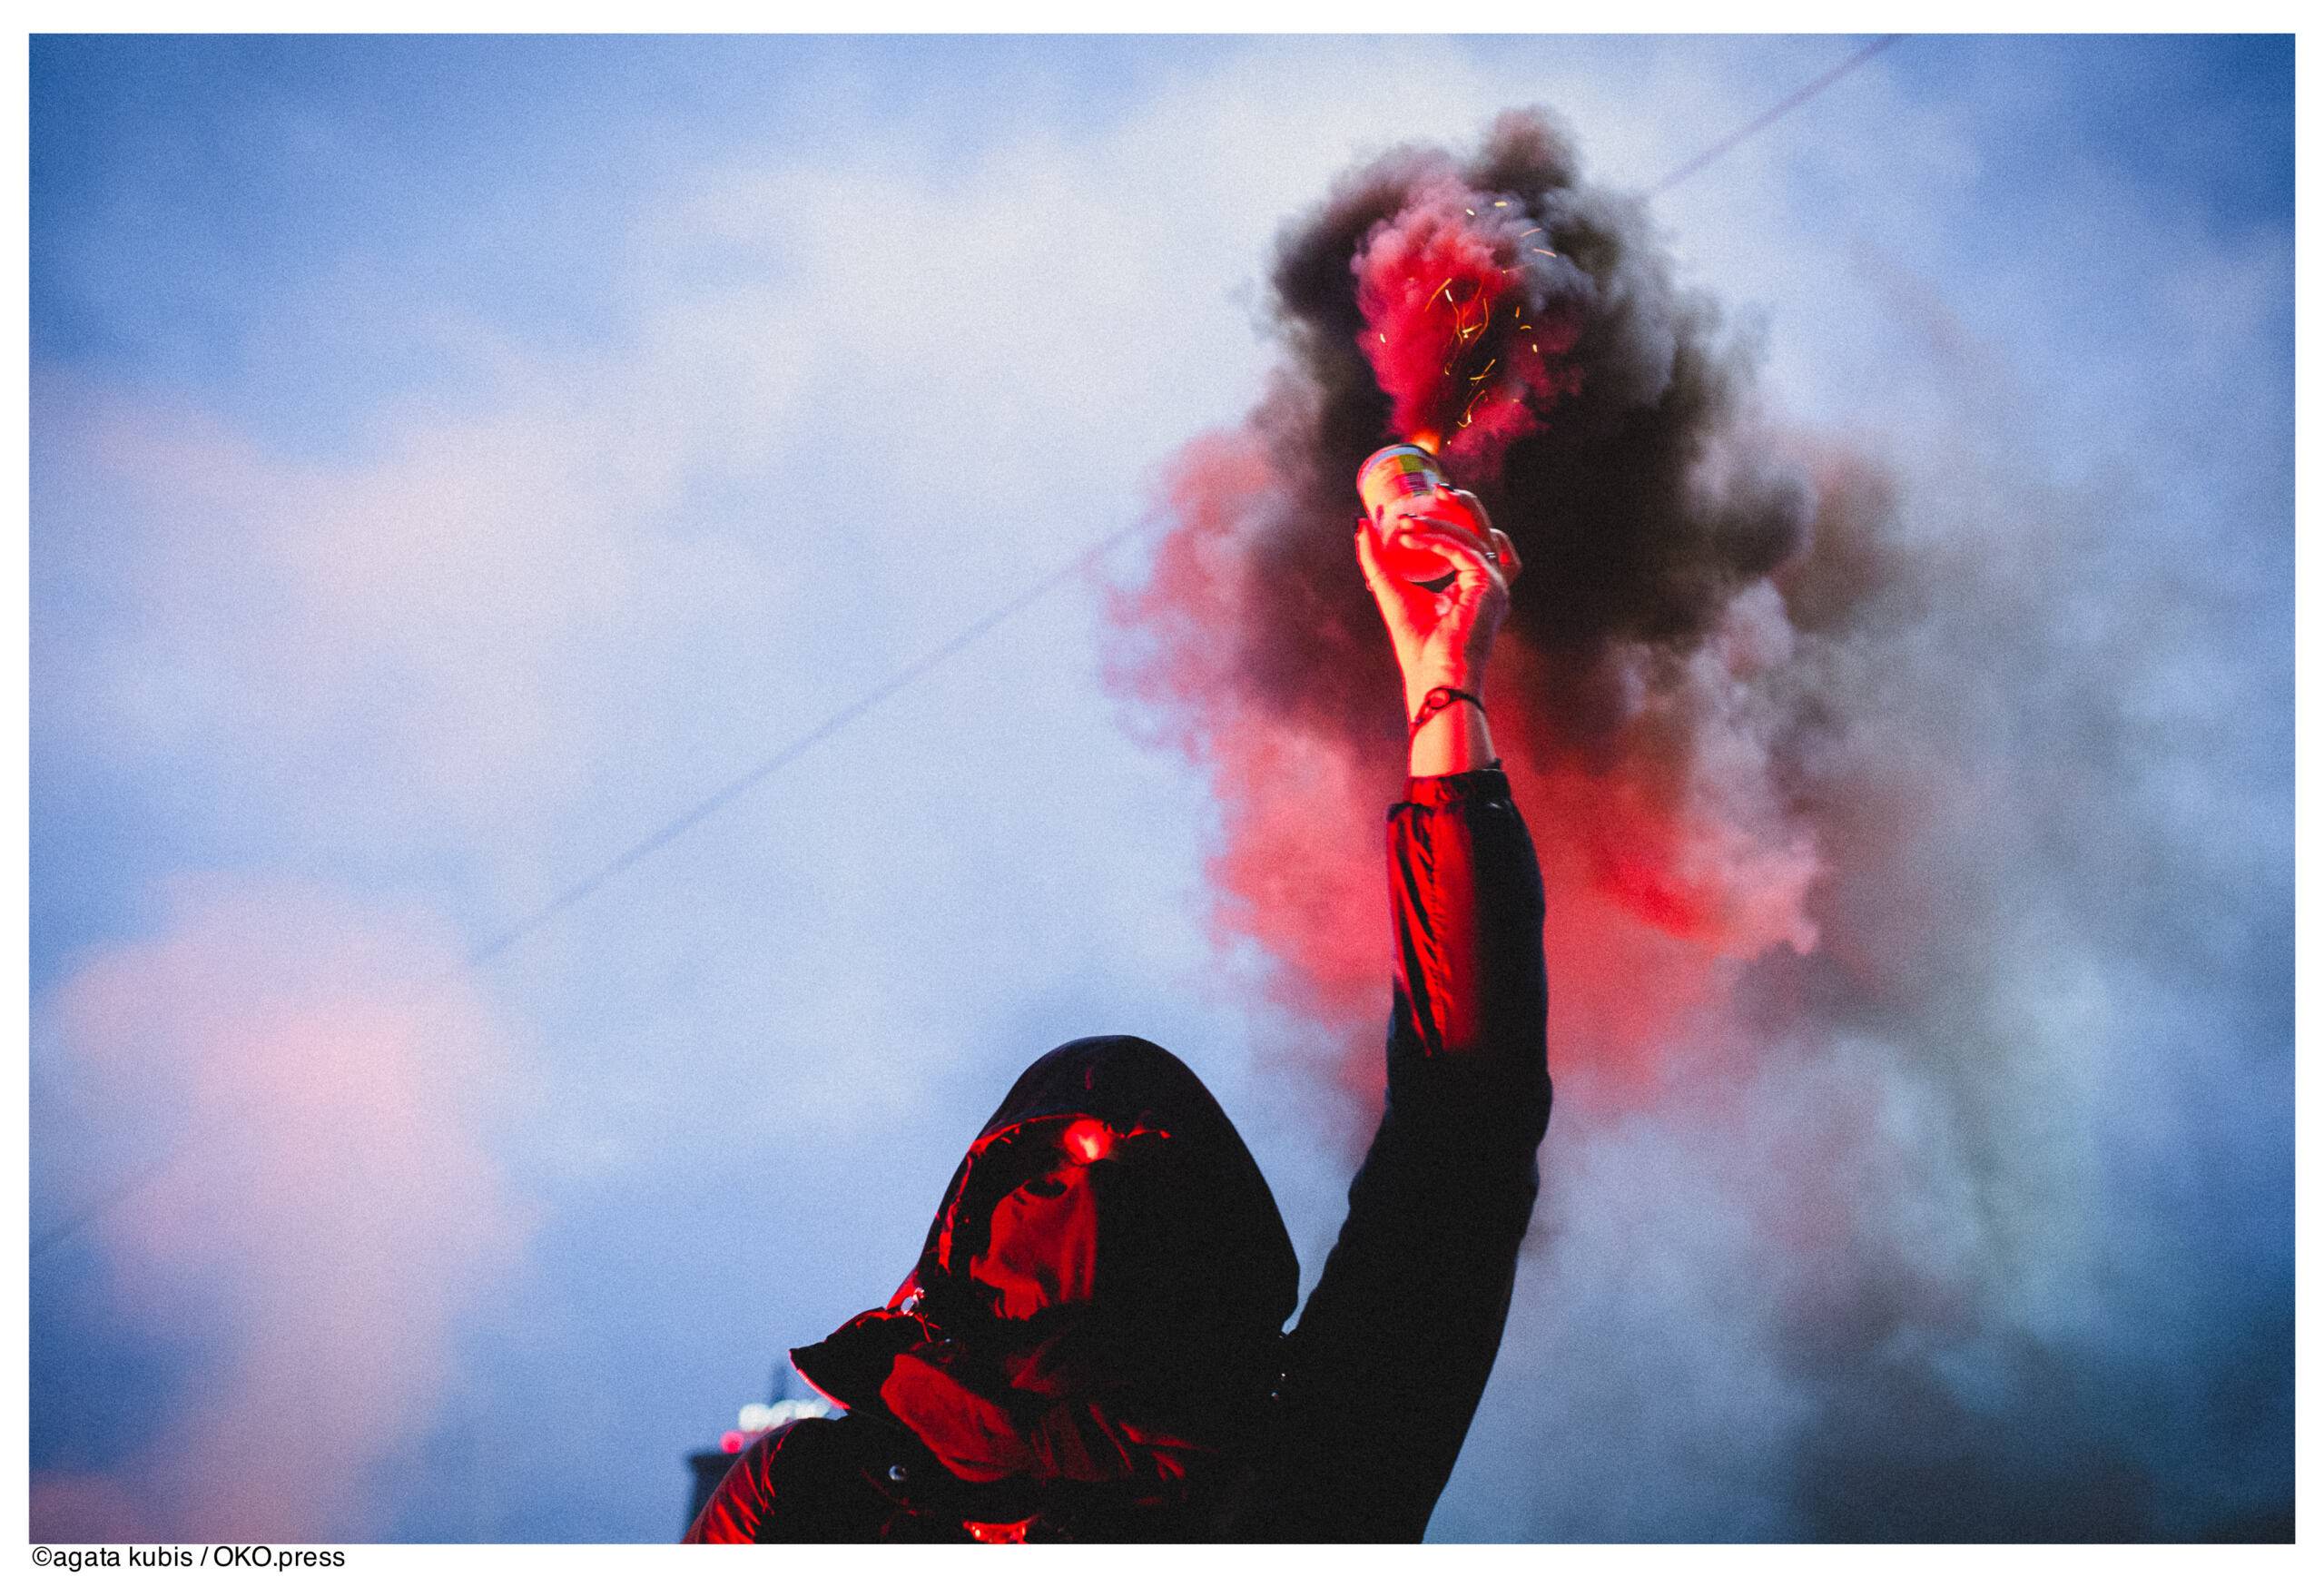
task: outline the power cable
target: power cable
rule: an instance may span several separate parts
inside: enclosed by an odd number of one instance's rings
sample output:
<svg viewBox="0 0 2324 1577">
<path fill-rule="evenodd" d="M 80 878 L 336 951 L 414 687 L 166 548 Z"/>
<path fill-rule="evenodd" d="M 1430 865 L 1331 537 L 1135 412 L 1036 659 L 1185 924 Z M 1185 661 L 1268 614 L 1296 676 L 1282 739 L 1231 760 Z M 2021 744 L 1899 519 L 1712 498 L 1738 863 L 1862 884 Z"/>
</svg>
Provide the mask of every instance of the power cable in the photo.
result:
<svg viewBox="0 0 2324 1577">
<path fill-rule="evenodd" d="M 1866 44 L 1820 76 L 1799 88 L 1753 120 L 1679 164 L 1647 189 L 1649 196 L 1660 195 L 1811 100 L 1905 35 L 1888 34 Z"/>
<path fill-rule="evenodd" d="M 481 964 L 598 889 L 615 875 L 677 839 L 694 825 L 906 686 L 960 652 L 1067 580 L 1090 569 L 1122 541 L 1153 528 L 1150 521 L 1118 528 L 861 695 L 840 707 L 763 760 L 619 853 L 528 915 L 473 951 L 466 960 L 470 968 Z"/>
<path fill-rule="evenodd" d="M 1066 565 L 976 621 L 887 680 L 837 710 L 772 755 L 618 854 L 522 920 L 474 951 L 467 960 L 470 966 L 481 964 L 601 887 L 606 882 L 670 843 L 743 793 L 892 695 L 967 647 L 1059 585 L 1096 564 L 1122 541 L 1153 528 L 1150 522 L 1118 529 Z M 1904 35 L 1892 34 L 1873 41 L 1749 122 L 1683 163 L 1648 189 L 1650 196 L 1666 192 L 1817 96 Z"/>
<path fill-rule="evenodd" d="M 617 875 L 662 849 L 882 702 L 965 650 L 1068 580 L 1090 569 L 1123 541 L 1153 530 L 1156 523 L 1147 520 L 1118 528 L 825 717 L 741 774 L 662 824 L 466 955 L 466 968 L 479 967 L 586 898 Z M 1825 91 L 1904 35 L 1883 35 L 1669 172 L 1647 189 L 1657 196 L 1693 175 Z M 128 1200 L 168 1170 L 181 1152 L 174 1149 L 136 1173 L 128 1182 L 44 1235 L 29 1250 L 28 1258 L 36 1258 Z"/>
</svg>

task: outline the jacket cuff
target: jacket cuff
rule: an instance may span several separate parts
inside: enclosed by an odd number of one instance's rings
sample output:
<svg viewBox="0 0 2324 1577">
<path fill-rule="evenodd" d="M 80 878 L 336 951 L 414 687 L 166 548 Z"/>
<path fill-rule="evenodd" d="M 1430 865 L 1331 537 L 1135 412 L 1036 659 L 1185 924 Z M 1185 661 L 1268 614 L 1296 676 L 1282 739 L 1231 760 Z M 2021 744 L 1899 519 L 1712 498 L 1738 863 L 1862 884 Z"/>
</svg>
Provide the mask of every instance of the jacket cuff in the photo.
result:
<svg viewBox="0 0 2324 1577">
<path fill-rule="evenodd" d="M 1497 761 L 1490 765 L 1458 774 L 1408 778 L 1403 799 L 1394 809 L 1408 805 L 1427 808 L 1439 808 L 1457 805 L 1470 801 L 1511 803 L 1511 789 L 1507 776 Z"/>
</svg>

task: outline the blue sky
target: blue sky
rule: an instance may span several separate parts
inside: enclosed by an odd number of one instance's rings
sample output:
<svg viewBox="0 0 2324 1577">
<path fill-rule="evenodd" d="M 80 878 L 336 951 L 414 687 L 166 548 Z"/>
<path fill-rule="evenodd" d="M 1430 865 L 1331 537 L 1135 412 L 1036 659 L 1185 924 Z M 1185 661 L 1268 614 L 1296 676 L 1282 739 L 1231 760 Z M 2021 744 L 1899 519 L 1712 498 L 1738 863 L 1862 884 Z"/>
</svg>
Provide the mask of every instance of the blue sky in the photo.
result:
<svg viewBox="0 0 2324 1577">
<path fill-rule="evenodd" d="M 1268 1001 L 1263 961 L 1212 945 L 1201 863 L 1217 833 L 1210 787 L 1101 685 L 1098 597 L 1074 581 L 479 968 L 468 952 L 1091 541 L 1145 517 L 1170 455 L 1249 409 L 1273 359 L 1259 318 L 1271 240 L 1357 158 L 1408 138 L 1466 145 L 1501 108 L 1542 102 L 1568 118 L 1595 179 L 1640 188 L 1854 48 L 1841 38 L 518 40 L 40 38 L 32 57 L 32 1130 L 34 1240 L 153 1154 L 194 1156 L 32 1265 L 34 1515 L 116 1517 L 119 1474 L 158 1471 L 166 1532 L 464 1540 L 674 1537 L 685 1487 L 679 1464 L 762 1395 L 777 1355 L 886 1294 L 963 1142 L 1018 1064 L 1069 1035 L 1132 1030 L 1188 1054 L 1247 1130 L 1314 1273 L 1362 1118 L 1302 1080 L 1303 1024 Z M 1459 1538 L 1802 1537 L 1854 1527 L 1833 1444 L 1910 1424 L 1900 1389 L 1723 1300 L 1768 1250 L 1739 1203 L 1802 1109 L 1860 1096 L 1882 1115 L 1856 1183 L 1897 1201 L 1886 1237 L 1841 1263 L 1957 1286 L 1976 1317 L 1899 1331 L 1959 1416 L 2002 1420 L 1993 1480 L 2045 1446 L 2106 1464 L 2131 1527 L 2184 1534 L 2289 1503 L 2290 1277 L 2291 48 L 2288 39 L 1910 38 L 1655 204 L 1680 271 L 1758 337 L 1768 416 L 1886 467 L 1933 587 L 1883 697 L 1898 734 L 1965 740 L 1981 799 L 1933 837 L 1925 869 L 1980 899 L 1933 943 L 1966 985 L 1915 1024 L 1836 1031 L 1729 1125 L 1683 1096 L 1617 1122 L 1561 1109 L 1512 1342 L 1435 1532 Z M 157 1426 L 197 1442 L 165 1469 L 141 1454 Z M 2006 1059 L 1912 1060 L 1945 1035 Z M 303 1420 L 255 1458 L 238 1429 Z"/>
</svg>

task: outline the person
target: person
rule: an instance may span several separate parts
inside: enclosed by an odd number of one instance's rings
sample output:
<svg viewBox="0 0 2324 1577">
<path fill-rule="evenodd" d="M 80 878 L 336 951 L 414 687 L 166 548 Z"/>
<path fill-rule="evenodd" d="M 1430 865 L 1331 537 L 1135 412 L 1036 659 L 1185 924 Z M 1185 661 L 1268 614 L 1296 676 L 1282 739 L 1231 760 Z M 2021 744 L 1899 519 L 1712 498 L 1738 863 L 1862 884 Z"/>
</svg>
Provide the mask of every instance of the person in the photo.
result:
<svg viewBox="0 0 2324 1577">
<path fill-rule="evenodd" d="M 686 1533 L 687 1542 L 1416 1541 L 1425 1533 L 1492 1365 L 1508 1312 L 1550 1110 L 1541 880 L 1531 843 L 1494 754 L 1482 697 L 1487 657 L 1520 563 L 1472 495 L 1433 498 L 1411 529 L 1454 568 L 1441 594 L 1383 572 L 1373 532 L 1358 524 L 1357 558 L 1390 632 L 1413 720 L 1406 793 L 1387 817 L 1394 954 L 1384 1116 L 1350 1191 L 1346 1220 L 1295 1329 L 1299 1266 L 1271 1191 L 1232 1123 L 1195 1074 L 1163 1048 L 1126 1035 L 1073 1040 L 1037 1060 L 1011 1088 L 954 1173 L 918 1261 L 890 1300 L 792 1356 L 797 1372 L 845 1412 L 787 1424 L 746 1448 Z"/>
</svg>

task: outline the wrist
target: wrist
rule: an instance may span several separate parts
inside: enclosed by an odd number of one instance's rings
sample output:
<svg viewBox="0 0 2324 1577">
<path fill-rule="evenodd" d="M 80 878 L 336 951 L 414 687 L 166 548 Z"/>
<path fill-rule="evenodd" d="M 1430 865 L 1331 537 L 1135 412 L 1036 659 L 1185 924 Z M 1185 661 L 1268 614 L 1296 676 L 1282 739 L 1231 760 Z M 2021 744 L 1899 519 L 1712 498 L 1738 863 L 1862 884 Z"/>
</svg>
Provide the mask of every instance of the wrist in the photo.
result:
<svg viewBox="0 0 2324 1577">
<path fill-rule="evenodd" d="M 1459 700 L 1430 712 L 1413 731 L 1408 746 L 1408 775 L 1416 778 L 1452 774 L 1492 764 L 1497 757 L 1482 706 Z"/>
<path fill-rule="evenodd" d="M 1408 723 L 1417 717 L 1428 697 L 1438 689 L 1449 689 L 1477 697 L 1481 705 L 1483 695 L 1482 675 L 1467 669 L 1445 665 L 1407 676 L 1405 683 L 1405 715 Z"/>
<path fill-rule="evenodd" d="M 1483 698 L 1472 691 L 1447 685 L 1432 687 L 1408 715 L 1408 732 L 1415 736 L 1442 713 L 1461 706 L 1473 706 L 1481 715 L 1483 710 Z"/>
</svg>

